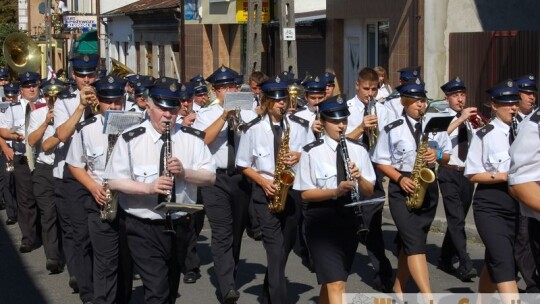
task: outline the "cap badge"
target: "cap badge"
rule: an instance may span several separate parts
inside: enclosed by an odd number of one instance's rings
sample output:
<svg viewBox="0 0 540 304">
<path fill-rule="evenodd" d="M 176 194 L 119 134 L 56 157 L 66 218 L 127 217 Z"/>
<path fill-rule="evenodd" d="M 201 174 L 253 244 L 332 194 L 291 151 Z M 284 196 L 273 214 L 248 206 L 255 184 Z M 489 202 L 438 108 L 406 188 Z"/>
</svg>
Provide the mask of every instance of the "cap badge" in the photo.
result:
<svg viewBox="0 0 540 304">
<path fill-rule="evenodd" d="M 421 84 L 420 80 L 418 77 L 416 80 L 416 84 L 419 85 Z"/>
<path fill-rule="evenodd" d="M 83 61 L 88 62 L 90 59 L 88 55 L 84 55 L 83 57 Z"/>
<path fill-rule="evenodd" d="M 512 87 L 513 86 L 513 82 L 512 81 L 508 81 L 507 84 L 508 87 Z"/>
<path fill-rule="evenodd" d="M 107 81 L 109 82 L 107 83 L 113 83 L 114 82 L 114 78 L 111 76 L 109 76 Z"/>
<path fill-rule="evenodd" d="M 411 73 L 415 76 L 419 75 L 418 74 L 418 71 L 416 70 L 415 70 Z"/>
<path fill-rule="evenodd" d="M 52 78 L 50 82 L 50 84 L 55 84 L 56 82 L 54 78 Z"/>
<path fill-rule="evenodd" d="M 25 75 L 26 77 L 30 77 L 30 75 L 28 71 Z"/>
<path fill-rule="evenodd" d="M 315 76 L 317 77 L 313 80 L 316 82 L 320 82 L 320 80 L 318 76 Z"/>
<path fill-rule="evenodd" d="M 221 72 L 226 72 L 226 69 L 223 65 L 221 68 Z"/>
<path fill-rule="evenodd" d="M 167 81 L 166 78 L 162 78 L 161 81 L 163 83 L 165 83 Z"/>
<path fill-rule="evenodd" d="M 533 75 L 529 75 L 529 78 L 530 80 L 534 80 L 534 76 Z"/>
<path fill-rule="evenodd" d="M 71 85 L 69 88 L 69 92 L 72 93 L 74 92 L 74 89 Z"/>
<path fill-rule="evenodd" d="M 342 104 L 344 101 L 342 97 L 340 96 L 339 95 L 336 101 L 338 104 Z"/>
<path fill-rule="evenodd" d="M 456 77 L 455 81 L 458 82 L 462 82 L 460 78 L 458 77 Z"/>
<path fill-rule="evenodd" d="M 141 82 L 138 82 L 137 81 L 136 86 L 140 87 L 142 85 Z"/>
<path fill-rule="evenodd" d="M 186 91 L 186 89 L 185 85 L 182 85 L 181 87 L 181 91 Z"/>
<path fill-rule="evenodd" d="M 275 80 L 277 84 L 278 83 L 282 80 L 278 77 L 280 76 L 276 76 Z"/>
<path fill-rule="evenodd" d="M 175 92 L 177 91 L 177 87 L 175 83 L 171 84 L 169 88 L 171 92 Z"/>
</svg>

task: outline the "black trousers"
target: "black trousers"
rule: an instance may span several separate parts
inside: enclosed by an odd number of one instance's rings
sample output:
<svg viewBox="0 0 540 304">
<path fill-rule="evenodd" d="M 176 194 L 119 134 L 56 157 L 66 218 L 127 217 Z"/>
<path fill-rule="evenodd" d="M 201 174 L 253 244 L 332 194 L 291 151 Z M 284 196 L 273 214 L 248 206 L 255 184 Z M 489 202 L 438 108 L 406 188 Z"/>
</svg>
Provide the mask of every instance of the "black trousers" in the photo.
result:
<svg viewBox="0 0 540 304">
<path fill-rule="evenodd" d="M 75 276 L 75 270 L 76 268 L 74 254 L 74 248 L 75 246 L 73 236 L 73 229 L 70 217 L 69 204 L 70 200 L 69 195 L 70 192 L 66 190 L 70 183 L 64 183 L 64 179 L 55 178 L 54 183 L 55 202 L 61 238 L 60 239 L 61 248 L 70 276 Z"/>
<path fill-rule="evenodd" d="M 28 166 L 27 159 L 25 156 L 19 155 L 15 155 L 14 158 L 14 172 L 13 172 L 15 183 L 18 208 L 18 222 L 22 236 L 21 244 L 27 245 L 32 247 L 38 245 L 39 246 L 37 221 L 38 213 L 36 200 L 33 194 L 32 183 L 32 174 Z"/>
<path fill-rule="evenodd" d="M 256 214 L 260 223 L 263 243 L 267 257 L 267 266 L 263 288 L 263 292 L 261 296 L 260 302 L 276 304 L 283 303 L 288 303 L 287 285 L 285 275 L 285 269 L 289 254 L 293 248 L 297 237 L 298 222 L 301 211 L 301 200 L 299 191 L 289 190 L 284 211 L 280 213 L 271 213 L 268 208 L 268 201 L 261 187 L 254 183 L 252 196 Z"/>
<path fill-rule="evenodd" d="M 39 210 L 42 232 L 42 240 L 46 258 L 60 262 L 63 262 L 63 257 L 60 248 L 60 233 L 58 227 L 58 220 L 55 202 L 54 185 L 54 178 L 52 172 L 53 166 L 36 162 L 34 171 L 32 175 L 33 191 Z"/>
<path fill-rule="evenodd" d="M 540 230 L 537 230 L 540 226 L 538 221 L 536 219 L 527 217 L 521 215 L 519 218 L 518 229 L 515 242 L 515 250 L 514 254 L 517 268 L 519 271 L 526 285 L 527 292 L 532 292 L 536 293 L 540 292 L 540 279 L 538 273 L 538 261 L 539 257 L 537 247 L 535 254 L 532 249 L 535 248 L 535 243 L 538 244 L 539 237 L 538 236 Z"/>
<path fill-rule="evenodd" d="M 440 190 L 443 198 L 443 202 L 447 221 L 447 230 L 442 244 L 440 260 L 450 262 L 453 257 L 457 255 L 461 264 L 468 269 L 472 267 L 472 262 L 467 252 L 467 241 L 465 231 L 465 219 L 470 209 L 472 202 L 472 198 L 474 190 L 474 185 L 460 172 L 456 170 L 440 166 L 438 170 L 438 178 Z"/>
<path fill-rule="evenodd" d="M 174 223 L 174 228 L 177 234 L 164 233 L 165 221 L 155 221 L 147 220 L 128 215 L 125 218 L 126 230 L 129 248 L 134 262 L 140 273 L 144 288 L 145 303 L 151 304 L 156 303 L 175 303 L 178 293 L 181 269 L 185 259 L 188 243 L 193 231 L 190 227 L 189 218 L 184 218 Z"/>
<path fill-rule="evenodd" d="M 212 233 L 211 249 L 214 263 L 214 270 L 218 281 L 220 293 L 222 297 L 226 295 L 229 290 L 236 289 L 235 280 L 241 245 L 242 236 L 245 229 L 248 213 L 248 206 L 251 190 L 246 178 L 240 174 L 230 176 L 223 172 L 218 171 L 214 186 L 208 187 L 202 187 L 202 197 Z"/>
<path fill-rule="evenodd" d="M 12 172 L 7 172 L 6 169 L 7 160 L 4 154 L 2 152 L 0 155 L 0 195 L 0 199 L 4 201 L 6 208 L 6 213 L 7 217 L 13 219 L 17 219 L 17 215 L 18 211 L 16 197 L 16 188 L 14 180 L 14 176 Z"/>
<path fill-rule="evenodd" d="M 199 272 L 201 261 L 197 251 L 197 241 L 204 224 L 205 211 L 204 210 L 196 212 L 191 215 L 191 220 L 190 224 L 194 232 L 191 239 L 189 240 L 189 244 L 187 250 L 186 258 L 182 272 L 185 274 L 190 271 Z M 197 187 L 197 204 L 203 204 L 201 194 L 201 187 Z"/>
</svg>

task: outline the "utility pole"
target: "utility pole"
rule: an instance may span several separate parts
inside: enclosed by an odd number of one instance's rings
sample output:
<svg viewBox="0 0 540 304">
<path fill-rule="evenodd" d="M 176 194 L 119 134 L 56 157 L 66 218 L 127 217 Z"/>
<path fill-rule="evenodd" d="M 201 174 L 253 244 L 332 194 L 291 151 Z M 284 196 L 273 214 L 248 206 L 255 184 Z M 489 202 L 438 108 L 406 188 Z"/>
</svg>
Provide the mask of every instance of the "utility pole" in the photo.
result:
<svg viewBox="0 0 540 304">
<path fill-rule="evenodd" d="M 179 81 L 183 82 L 187 82 L 186 75 L 186 48 L 185 25 L 185 0 L 180 0 L 179 3 L 180 8 L 179 29 L 178 28 L 179 34 L 179 52 L 180 70 Z"/>
<path fill-rule="evenodd" d="M 278 0 L 279 18 L 280 41 L 281 43 L 280 51 L 281 65 L 281 71 L 286 71 L 298 74 L 297 65 L 297 49 L 295 33 L 295 23 L 294 0 Z"/>
<path fill-rule="evenodd" d="M 262 0 L 254 0 L 252 1 L 248 1 L 248 8 L 247 49 L 246 51 L 247 55 L 246 62 L 247 60 L 245 75 L 248 75 L 255 71 L 261 71 L 261 49 L 262 39 L 261 35 L 262 21 Z"/>
</svg>

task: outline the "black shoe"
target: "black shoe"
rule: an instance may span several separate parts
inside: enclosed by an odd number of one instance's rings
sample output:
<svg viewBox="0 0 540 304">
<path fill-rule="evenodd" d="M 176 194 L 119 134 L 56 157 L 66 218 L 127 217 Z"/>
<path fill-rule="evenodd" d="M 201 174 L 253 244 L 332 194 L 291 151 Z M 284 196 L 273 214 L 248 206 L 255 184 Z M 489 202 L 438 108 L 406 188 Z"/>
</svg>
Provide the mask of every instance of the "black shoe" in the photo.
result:
<svg viewBox="0 0 540 304">
<path fill-rule="evenodd" d="M 55 260 L 49 259 L 47 259 L 46 264 L 46 269 L 49 270 L 51 274 L 57 274 L 62 273 L 64 269 L 64 265 L 60 262 Z"/>
<path fill-rule="evenodd" d="M 69 284 L 70 288 L 72 288 L 74 293 L 79 293 L 79 290 L 77 281 L 75 276 L 71 276 L 69 280 Z"/>
<path fill-rule="evenodd" d="M 471 282 L 471 279 L 478 276 L 478 274 L 475 268 L 471 267 L 470 268 L 462 267 L 460 266 L 457 271 L 455 276 L 463 282 Z"/>
<path fill-rule="evenodd" d="M 196 281 L 200 278 L 201 278 L 201 274 L 198 272 L 194 271 L 190 271 L 185 274 L 183 279 L 184 283 L 188 284 L 192 284 L 197 282 Z"/>
<path fill-rule="evenodd" d="M 13 225 L 17 223 L 17 219 L 12 218 L 8 218 L 6 221 L 6 225 Z"/>
<path fill-rule="evenodd" d="M 235 304 L 239 298 L 240 297 L 240 293 L 236 290 L 230 289 L 232 290 L 229 290 L 225 296 L 224 295 L 223 302 L 225 304 Z"/>
<path fill-rule="evenodd" d="M 26 244 L 21 244 L 21 246 L 19 248 L 20 253 L 28 253 L 32 251 L 33 249 L 34 248 L 30 245 Z"/>
<path fill-rule="evenodd" d="M 456 270 L 451 261 L 449 261 L 439 260 L 437 268 L 449 274 L 453 274 L 457 271 Z"/>
</svg>

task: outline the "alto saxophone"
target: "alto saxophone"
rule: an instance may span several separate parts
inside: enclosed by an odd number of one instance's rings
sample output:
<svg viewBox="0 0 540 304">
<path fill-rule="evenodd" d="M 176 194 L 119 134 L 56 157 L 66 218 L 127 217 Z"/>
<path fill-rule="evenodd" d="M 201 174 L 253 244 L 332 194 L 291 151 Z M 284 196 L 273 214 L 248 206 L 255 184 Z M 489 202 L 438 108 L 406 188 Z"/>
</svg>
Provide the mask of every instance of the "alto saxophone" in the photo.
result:
<svg viewBox="0 0 540 304">
<path fill-rule="evenodd" d="M 293 184 L 295 177 L 294 172 L 284 164 L 285 155 L 290 151 L 289 145 L 290 127 L 286 118 L 284 116 L 285 126 L 285 132 L 277 153 L 274 175 L 274 184 L 276 188 L 275 194 L 270 198 L 269 207 L 270 212 L 275 213 L 282 212 L 285 208 L 288 190 Z"/>
<path fill-rule="evenodd" d="M 406 197 L 406 206 L 410 209 L 416 209 L 420 208 L 423 204 L 424 199 L 427 188 L 429 184 L 435 181 L 435 176 L 434 172 L 427 167 L 427 163 L 424 159 L 424 155 L 428 149 L 428 133 L 422 135 L 421 141 L 417 153 L 413 169 L 410 177 L 415 184 L 414 191 Z"/>
<path fill-rule="evenodd" d="M 105 204 L 101 206 L 100 211 L 100 219 L 103 221 L 112 222 L 116 218 L 118 206 L 118 193 L 114 192 L 109 188 L 108 183 L 108 179 L 104 179 L 102 185 L 105 191 L 105 200 L 106 200 Z M 107 164 L 115 144 L 118 138 L 119 134 L 115 135 L 109 135 L 108 142 L 106 157 L 106 164 Z"/>
</svg>

